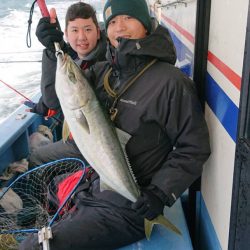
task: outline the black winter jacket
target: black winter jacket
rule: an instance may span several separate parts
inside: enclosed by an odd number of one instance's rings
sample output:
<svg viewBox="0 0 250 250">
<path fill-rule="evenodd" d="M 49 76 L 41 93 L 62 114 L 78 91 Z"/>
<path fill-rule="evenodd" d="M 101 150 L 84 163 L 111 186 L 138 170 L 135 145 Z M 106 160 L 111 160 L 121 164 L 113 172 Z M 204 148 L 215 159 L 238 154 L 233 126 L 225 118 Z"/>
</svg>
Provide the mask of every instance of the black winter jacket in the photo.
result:
<svg viewBox="0 0 250 250">
<path fill-rule="evenodd" d="M 96 64 L 94 73 L 90 73 L 90 78 L 94 81 L 98 97 L 108 111 L 115 100 L 104 90 L 103 79 L 108 69 L 112 67 L 109 79 L 110 87 L 119 94 L 130 79 L 137 75 L 140 70 L 155 58 L 158 60 L 148 69 L 121 95 L 116 106 L 118 112 L 114 121 L 115 125 L 132 136 L 126 146 L 128 156 L 135 175 L 140 186 L 145 187 L 156 188 L 156 194 L 170 207 L 180 195 L 201 175 L 203 166 L 210 154 L 210 150 L 208 130 L 196 92 L 194 83 L 175 66 L 176 55 L 173 43 L 167 29 L 160 25 L 149 35 L 143 39 L 136 40 L 120 39 L 119 47 L 115 49 L 110 46 L 108 47 L 107 56 L 109 62 Z"/>
<path fill-rule="evenodd" d="M 57 64 L 56 62 L 56 58 L 53 52 L 49 51 L 48 49 L 44 49 L 42 59 L 42 64 L 41 87 L 41 93 L 42 95 L 39 101 L 33 109 L 33 112 L 46 116 L 49 109 L 60 110 L 60 104 L 55 91 L 55 76 Z M 100 39 L 98 43 L 98 49 L 91 59 L 82 62 L 80 66 L 85 67 L 82 69 L 86 69 L 90 67 L 98 61 L 104 61 L 106 60 L 105 56 L 106 52 L 106 34 L 102 30 Z M 76 52 L 72 50 L 70 46 L 68 48 L 68 52 L 74 61 L 77 57 Z"/>
</svg>

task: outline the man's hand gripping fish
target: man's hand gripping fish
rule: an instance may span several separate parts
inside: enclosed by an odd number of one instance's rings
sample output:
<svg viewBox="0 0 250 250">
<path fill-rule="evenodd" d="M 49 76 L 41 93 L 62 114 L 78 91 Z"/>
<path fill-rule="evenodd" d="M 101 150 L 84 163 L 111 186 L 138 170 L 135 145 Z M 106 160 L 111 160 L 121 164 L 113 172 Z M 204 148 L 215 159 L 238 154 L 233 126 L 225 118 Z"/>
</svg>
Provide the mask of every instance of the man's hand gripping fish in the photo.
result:
<svg viewBox="0 0 250 250">
<path fill-rule="evenodd" d="M 70 130 L 77 145 L 82 154 L 88 162 L 100 176 L 100 186 L 101 190 L 112 190 L 120 194 L 133 202 L 135 202 L 140 195 L 140 190 L 137 184 L 131 168 L 128 162 L 125 151 L 125 144 L 131 136 L 120 130 L 116 130 L 108 117 L 103 110 L 91 86 L 81 70 L 67 54 L 59 53 L 57 55 L 56 88 L 56 92 L 58 97 L 66 120 Z M 182 234 L 175 226 L 162 215 L 150 221 L 145 218 L 145 233 L 148 240 L 154 224 L 161 224 L 178 234 Z"/>
</svg>

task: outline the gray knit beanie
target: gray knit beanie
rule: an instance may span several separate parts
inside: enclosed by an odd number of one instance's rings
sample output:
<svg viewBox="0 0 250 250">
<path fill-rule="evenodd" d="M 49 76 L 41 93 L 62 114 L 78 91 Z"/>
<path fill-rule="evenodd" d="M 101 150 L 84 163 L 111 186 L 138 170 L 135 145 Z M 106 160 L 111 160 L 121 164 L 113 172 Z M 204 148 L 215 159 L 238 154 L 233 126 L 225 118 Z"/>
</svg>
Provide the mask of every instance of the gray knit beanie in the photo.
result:
<svg viewBox="0 0 250 250">
<path fill-rule="evenodd" d="M 135 18 L 141 22 L 149 33 L 150 33 L 152 27 L 151 26 L 151 20 L 146 2 L 145 0 L 107 0 L 106 4 L 105 4 L 103 13 L 105 28 L 107 31 L 108 24 L 111 19 L 118 15 L 128 15 Z"/>
</svg>

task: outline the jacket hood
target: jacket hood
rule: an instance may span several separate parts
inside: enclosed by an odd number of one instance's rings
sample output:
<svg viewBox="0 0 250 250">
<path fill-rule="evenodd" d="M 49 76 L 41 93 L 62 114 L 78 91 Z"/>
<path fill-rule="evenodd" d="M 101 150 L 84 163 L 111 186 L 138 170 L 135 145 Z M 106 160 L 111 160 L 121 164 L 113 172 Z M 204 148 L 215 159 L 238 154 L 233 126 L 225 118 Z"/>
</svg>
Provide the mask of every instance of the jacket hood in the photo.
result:
<svg viewBox="0 0 250 250">
<path fill-rule="evenodd" d="M 168 30 L 159 24 L 154 20 L 154 28 L 152 32 L 143 39 L 131 39 L 119 38 L 119 46 L 115 49 L 108 41 L 107 52 L 106 57 L 109 62 L 119 68 L 123 68 L 129 65 L 134 58 L 140 61 L 142 58 L 147 61 L 153 59 L 151 58 L 156 58 L 160 61 L 164 61 L 174 65 L 176 61 L 176 50 L 173 42 Z M 134 63 L 131 64 L 134 65 Z"/>
</svg>

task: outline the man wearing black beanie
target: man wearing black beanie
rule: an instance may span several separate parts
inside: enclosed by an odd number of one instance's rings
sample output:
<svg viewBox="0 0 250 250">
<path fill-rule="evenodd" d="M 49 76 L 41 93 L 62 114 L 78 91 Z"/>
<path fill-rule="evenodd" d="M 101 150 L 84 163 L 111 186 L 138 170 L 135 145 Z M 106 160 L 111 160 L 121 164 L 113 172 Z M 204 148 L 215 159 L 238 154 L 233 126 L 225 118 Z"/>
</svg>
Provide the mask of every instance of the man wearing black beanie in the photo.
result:
<svg viewBox="0 0 250 250">
<path fill-rule="evenodd" d="M 164 206 L 171 206 L 192 183 L 201 175 L 203 165 L 210 154 L 210 150 L 208 130 L 196 92 L 194 83 L 178 69 L 174 66 L 176 58 L 174 45 L 167 29 L 163 27 L 150 18 L 145 0 L 108 0 L 105 5 L 103 14 L 108 38 L 107 55 L 107 62 L 98 62 L 88 76 L 92 82 L 100 101 L 106 109 L 115 126 L 132 136 L 126 144 L 126 152 L 136 178 L 141 190 L 141 195 L 134 204 L 130 201 L 114 191 L 106 190 L 100 192 L 100 180 L 98 176 L 93 177 L 74 197 L 75 206 L 74 210 L 60 221 L 52 226 L 53 239 L 49 241 L 51 250 L 114 249 L 133 243 L 145 237 L 144 226 L 144 218 L 151 220 L 163 213 Z M 38 249 L 37 236 L 32 236 L 26 240 L 20 249 Z"/>
<path fill-rule="evenodd" d="M 112 1 L 107 1 L 104 8 L 104 17 L 105 29 L 106 27 L 106 30 L 110 20 L 114 17 L 118 15 L 122 15 L 125 14 L 135 18 L 139 20 L 150 34 L 151 28 L 151 19 L 149 14 L 147 5 L 145 1 L 143 0 L 131 0 L 127 1 L 123 0 L 119 1 L 114 1 L 110 0 Z"/>
</svg>

